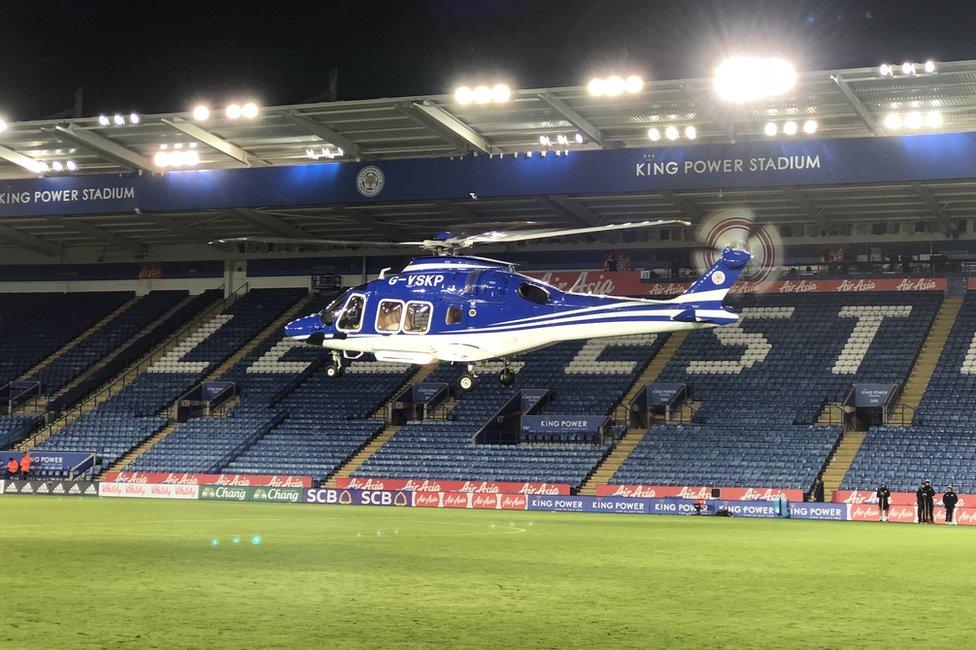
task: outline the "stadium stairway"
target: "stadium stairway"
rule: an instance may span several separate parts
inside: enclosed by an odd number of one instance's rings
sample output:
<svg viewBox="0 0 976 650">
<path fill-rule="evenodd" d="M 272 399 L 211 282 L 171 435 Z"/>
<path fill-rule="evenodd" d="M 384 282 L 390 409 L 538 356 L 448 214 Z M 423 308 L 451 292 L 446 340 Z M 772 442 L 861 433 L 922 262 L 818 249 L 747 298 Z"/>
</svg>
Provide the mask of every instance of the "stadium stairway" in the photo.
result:
<svg viewBox="0 0 976 650">
<path fill-rule="evenodd" d="M 913 409 L 917 409 L 931 379 L 962 305 L 963 298 L 958 296 L 945 298 L 933 322 L 901 394 L 901 401 Z"/>
<path fill-rule="evenodd" d="M 401 427 L 388 424 L 375 436 L 366 442 L 362 448 L 348 459 L 323 483 L 323 487 L 336 487 L 336 478 L 349 478 L 353 472 L 360 468 L 371 456 L 392 438 Z M 375 418 L 387 419 L 393 401 L 404 389 L 426 380 L 437 368 L 439 364 L 435 362 L 421 367 L 401 388 L 397 390 L 385 404 L 373 414 Z M 455 401 L 451 400 L 445 407 L 449 411 Z"/>
<path fill-rule="evenodd" d="M 596 485 L 608 483 L 622 464 L 650 430 L 639 427 L 629 427 L 582 485 L 579 493 L 585 495 L 596 495 Z M 656 380 L 660 373 L 671 360 L 687 336 L 687 332 L 676 332 L 671 334 L 654 357 L 621 400 L 617 407 L 627 409 L 630 403 L 644 387 Z"/>
<path fill-rule="evenodd" d="M 824 486 L 824 501 L 832 502 L 834 493 L 838 489 L 867 435 L 867 431 L 849 431 L 843 434 L 827 463 L 821 476 Z"/>
<path fill-rule="evenodd" d="M 201 382 L 215 381 L 252 351 L 261 343 L 295 317 L 295 315 L 307 306 L 313 296 L 309 295 L 302 298 L 235 352 L 226 359 L 205 377 Z M 111 467 L 109 471 L 122 471 L 133 462 L 165 439 L 177 429 L 181 423 L 174 418 L 178 400 L 161 411 L 163 415 L 169 415 L 170 419 L 168 424 L 123 456 L 116 464 Z M 224 417 L 240 402 L 240 397 L 235 397 L 222 412 Z"/>
<path fill-rule="evenodd" d="M 127 310 L 140 299 L 140 296 L 133 295 L 130 299 L 111 312 L 84 331 L 66 343 L 52 354 L 45 358 L 20 376 L 21 379 L 29 379 L 61 357 L 67 352 L 73 348 Z"/>
<path fill-rule="evenodd" d="M 165 356 L 168 352 L 188 338 L 205 321 L 229 308 L 240 296 L 235 293 L 215 303 L 209 304 L 176 332 L 169 336 L 150 351 L 104 384 L 83 402 L 65 412 L 56 420 L 33 436 L 23 441 L 18 448 L 22 451 L 30 451 L 43 442 L 123 390 L 137 377 L 142 374 L 153 364 Z M 165 315 L 143 330 L 148 331 L 166 319 Z"/>
</svg>

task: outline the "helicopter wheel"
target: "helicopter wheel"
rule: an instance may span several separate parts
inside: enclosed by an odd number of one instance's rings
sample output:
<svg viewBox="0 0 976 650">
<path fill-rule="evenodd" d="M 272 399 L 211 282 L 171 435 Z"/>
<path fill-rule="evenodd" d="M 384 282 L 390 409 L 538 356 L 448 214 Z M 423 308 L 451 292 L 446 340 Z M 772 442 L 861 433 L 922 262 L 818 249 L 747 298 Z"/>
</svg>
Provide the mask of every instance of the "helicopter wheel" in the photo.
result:
<svg viewBox="0 0 976 650">
<path fill-rule="evenodd" d="M 499 376 L 499 380 L 502 385 L 506 387 L 512 386 L 515 381 L 515 374 L 512 370 L 506 367 L 501 370 Z"/>
<path fill-rule="evenodd" d="M 469 373 L 464 373 L 461 377 L 459 381 L 459 386 L 463 391 L 467 391 L 472 389 L 474 385 L 475 381 L 475 376 Z"/>
<path fill-rule="evenodd" d="M 342 370 L 341 366 L 331 364 L 326 367 L 325 372 L 326 376 L 330 378 L 336 378 L 342 376 Z"/>
</svg>

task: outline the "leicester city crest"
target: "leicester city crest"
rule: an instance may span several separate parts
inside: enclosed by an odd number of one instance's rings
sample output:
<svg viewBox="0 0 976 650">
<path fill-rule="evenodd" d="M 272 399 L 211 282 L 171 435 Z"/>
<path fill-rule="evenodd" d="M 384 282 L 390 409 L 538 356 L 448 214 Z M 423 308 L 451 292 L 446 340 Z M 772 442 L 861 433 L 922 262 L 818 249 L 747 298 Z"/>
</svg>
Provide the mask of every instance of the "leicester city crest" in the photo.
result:
<svg viewBox="0 0 976 650">
<path fill-rule="evenodd" d="M 373 197 L 379 194 L 383 189 L 385 182 L 385 178 L 383 173 L 378 167 L 370 165 L 361 169 L 356 178 L 356 186 L 359 193 L 365 197 Z"/>
</svg>

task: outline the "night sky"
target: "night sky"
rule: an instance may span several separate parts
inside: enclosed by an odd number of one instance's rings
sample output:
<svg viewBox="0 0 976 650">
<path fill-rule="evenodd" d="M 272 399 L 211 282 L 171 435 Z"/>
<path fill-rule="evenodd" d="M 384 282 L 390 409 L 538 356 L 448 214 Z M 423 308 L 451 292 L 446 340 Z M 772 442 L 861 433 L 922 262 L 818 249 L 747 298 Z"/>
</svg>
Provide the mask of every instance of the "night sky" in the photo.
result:
<svg viewBox="0 0 976 650">
<path fill-rule="evenodd" d="M 5 0 L 0 7 L 0 114 L 15 120 L 49 117 L 71 109 L 75 87 L 85 88 L 84 114 L 133 110 L 147 112 L 185 110 L 200 98 L 219 105 L 232 98 L 255 97 L 265 104 L 295 103 L 327 97 L 329 70 L 339 69 L 339 100 L 449 92 L 461 81 L 506 81 L 515 88 L 579 84 L 598 73 L 639 71 L 646 79 L 706 76 L 727 52 L 768 52 L 791 58 L 799 69 L 871 66 L 887 61 L 976 58 L 976 4 L 959 0 L 922 2 L 815 0 L 797 3 L 783 0 L 725 1 L 533 0 L 269 1 L 150 0 Z"/>
</svg>

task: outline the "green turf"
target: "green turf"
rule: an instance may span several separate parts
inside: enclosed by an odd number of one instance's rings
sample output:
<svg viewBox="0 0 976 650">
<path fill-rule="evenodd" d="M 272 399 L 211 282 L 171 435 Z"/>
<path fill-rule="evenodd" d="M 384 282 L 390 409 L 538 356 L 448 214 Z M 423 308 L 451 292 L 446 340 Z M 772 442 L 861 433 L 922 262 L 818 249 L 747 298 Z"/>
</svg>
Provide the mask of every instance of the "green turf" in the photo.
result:
<svg viewBox="0 0 976 650">
<path fill-rule="evenodd" d="M 873 524 L 678 517 L 425 510 L 386 508 L 4 496 L 0 498 L 0 562 L 7 587 L 0 596 L 0 646 L 21 648 L 134 647 L 388 646 L 517 647 L 803 646 L 840 647 L 851 645 L 964 647 L 973 643 L 970 614 L 975 573 L 976 529 Z M 956 621 L 946 621 L 945 607 L 955 611 Z M 261 545 L 250 544 L 252 535 L 262 535 Z"/>
</svg>

